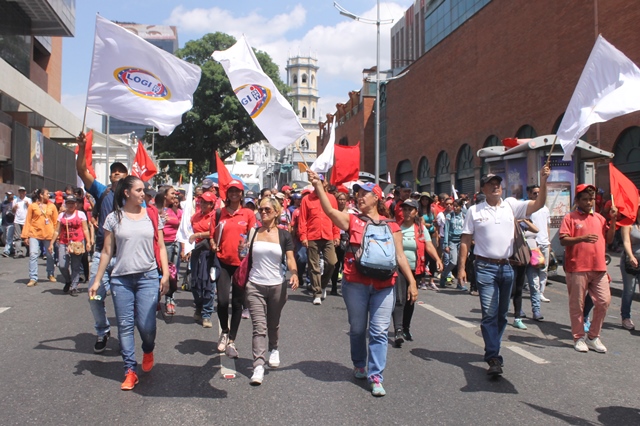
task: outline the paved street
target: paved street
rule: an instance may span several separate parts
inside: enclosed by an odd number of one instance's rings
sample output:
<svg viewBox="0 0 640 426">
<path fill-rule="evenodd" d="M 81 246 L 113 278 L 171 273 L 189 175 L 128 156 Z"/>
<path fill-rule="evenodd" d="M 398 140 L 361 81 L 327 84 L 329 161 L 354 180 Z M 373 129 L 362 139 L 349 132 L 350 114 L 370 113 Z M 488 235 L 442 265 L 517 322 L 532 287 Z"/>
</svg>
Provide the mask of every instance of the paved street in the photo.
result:
<svg viewBox="0 0 640 426">
<path fill-rule="evenodd" d="M 267 371 L 263 386 L 251 388 L 251 328 L 249 320 L 242 321 L 237 343 L 241 358 L 234 363 L 214 352 L 217 328 L 205 329 L 193 323 L 190 293 L 177 293 L 177 314 L 170 324 L 159 316 L 155 366 L 152 372 L 140 375 L 140 383 L 131 393 L 119 390 L 123 372 L 117 337 L 110 339 L 106 353 L 97 356 L 92 350 L 95 339 L 85 284 L 78 299 L 62 293 L 62 283 L 41 282 L 36 288 L 26 288 L 28 259 L 4 259 L 0 259 L 0 358 L 3 362 L 0 396 L 1 424 L 239 424 L 411 424 L 494 424 L 505 425 L 522 424 L 625 425 L 640 424 L 637 373 L 640 369 L 638 353 L 640 331 L 628 332 L 619 327 L 619 297 L 614 296 L 601 337 L 610 353 L 575 353 L 569 329 L 566 286 L 555 281 L 546 292 L 552 303 L 543 304 L 544 323 L 525 322 L 530 329 L 522 332 L 508 325 L 503 344 L 505 376 L 493 382 L 486 377 L 479 323 L 480 314 L 478 298 L 450 290 L 438 292 L 421 291 L 412 329 L 415 341 L 406 343 L 401 349 L 390 347 L 384 385 L 389 395 L 377 399 L 371 396 L 364 382 L 353 379 L 348 344 L 346 311 L 341 297 L 331 296 L 318 308 L 303 290 L 290 294 L 281 323 L 281 368 Z M 640 327 L 639 303 L 634 302 L 633 317 Z M 229 370 L 238 372 L 234 381 L 222 378 Z M 112 326 L 115 321 L 110 297 L 107 302 Z M 530 307 L 528 298 L 522 304 L 529 315 Z M 612 274 L 618 265 L 616 258 L 610 267 Z M 44 261 L 40 262 L 40 276 L 44 276 Z"/>
</svg>

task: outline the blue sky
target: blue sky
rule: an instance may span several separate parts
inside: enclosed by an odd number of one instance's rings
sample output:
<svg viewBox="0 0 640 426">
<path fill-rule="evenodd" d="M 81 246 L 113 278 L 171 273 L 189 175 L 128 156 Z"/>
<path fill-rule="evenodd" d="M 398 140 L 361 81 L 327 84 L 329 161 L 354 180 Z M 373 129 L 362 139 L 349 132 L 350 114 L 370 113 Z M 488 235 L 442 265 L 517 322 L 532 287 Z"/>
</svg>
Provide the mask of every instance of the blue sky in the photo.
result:
<svg viewBox="0 0 640 426">
<path fill-rule="evenodd" d="M 220 31 L 237 37 L 244 33 L 252 46 L 270 54 L 280 68 L 281 76 L 284 80 L 286 60 L 290 55 L 312 53 L 319 61 L 318 83 L 321 115 L 335 111 L 335 103 L 348 101 L 348 91 L 361 89 L 362 69 L 375 66 L 375 26 L 354 21 L 340 15 L 334 7 L 332 0 L 297 1 L 281 0 L 263 1 L 254 0 L 232 1 L 190 0 L 179 1 L 173 0 L 99 1 L 77 0 L 76 5 L 76 32 L 74 38 L 65 38 L 63 44 L 62 104 L 81 118 L 85 102 L 93 44 L 96 12 L 109 20 L 154 24 L 177 25 L 180 47 L 187 41 L 200 38 L 206 33 Z M 340 5 L 354 14 L 376 19 L 376 0 L 339 0 Z M 412 0 L 381 1 L 381 18 L 398 20 L 413 2 Z M 381 26 L 381 68 L 389 67 L 389 34 L 392 25 Z M 88 125 L 99 128 L 100 119 L 96 114 L 88 113 Z"/>
</svg>

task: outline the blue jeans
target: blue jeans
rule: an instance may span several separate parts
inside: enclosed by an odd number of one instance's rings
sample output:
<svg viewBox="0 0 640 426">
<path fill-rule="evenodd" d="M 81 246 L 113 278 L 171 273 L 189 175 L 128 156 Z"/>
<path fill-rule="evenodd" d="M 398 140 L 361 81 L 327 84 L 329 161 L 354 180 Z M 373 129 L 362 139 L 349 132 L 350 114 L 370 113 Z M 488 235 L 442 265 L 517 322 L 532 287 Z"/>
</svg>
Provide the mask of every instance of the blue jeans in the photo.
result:
<svg viewBox="0 0 640 426">
<path fill-rule="evenodd" d="M 180 270 L 181 260 L 180 256 L 181 252 L 181 246 L 180 242 L 176 241 L 172 243 L 165 243 L 167 252 L 168 262 L 174 264 L 176 268 L 178 275 Z M 165 294 L 165 300 L 173 297 L 174 292 L 170 290 Z"/>
<path fill-rule="evenodd" d="M 502 363 L 503 359 L 500 353 L 500 348 L 502 336 L 507 324 L 507 315 L 509 308 L 512 289 L 514 281 L 514 273 L 512 268 L 509 264 L 501 265 L 476 260 L 475 265 L 477 285 L 482 311 L 481 329 L 485 345 L 485 352 L 484 359 L 487 363 L 490 359 L 497 358 Z"/>
<path fill-rule="evenodd" d="M 71 283 L 71 289 L 77 289 L 79 281 L 82 264 L 82 255 L 69 254 L 66 244 L 58 244 L 58 256 L 59 262 L 58 267 L 65 281 L 65 284 Z"/>
<path fill-rule="evenodd" d="M 5 238 L 6 244 L 4 250 L 5 255 L 10 255 L 13 250 L 14 230 L 15 228 L 13 224 L 12 224 L 5 226 Z"/>
<path fill-rule="evenodd" d="M 192 275 L 191 282 L 191 291 L 193 296 L 196 309 L 200 309 L 202 318 L 210 318 L 215 310 L 214 307 L 214 299 L 215 283 L 211 283 L 202 290 L 198 290 L 195 286 L 195 281 Z M 191 271 L 198 271 L 198 256 L 193 256 L 192 254 L 190 261 Z"/>
<path fill-rule="evenodd" d="M 448 254 L 443 248 L 443 260 L 444 268 L 441 273 L 440 282 L 440 287 L 445 287 L 446 285 L 448 275 L 454 270 L 458 262 L 458 253 L 460 242 L 452 242 L 448 244 L 449 252 Z"/>
<path fill-rule="evenodd" d="M 38 265 L 37 261 L 40 254 L 40 245 L 42 241 L 47 249 L 51 240 L 39 240 L 35 238 L 29 238 L 29 249 L 30 253 L 29 260 L 29 276 L 30 280 L 38 281 Z M 52 254 L 45 248 L 47 277 L 53 276 L 55 272 L 55 268 L 54 261 Z"/>
<path fill-rule="evenodd" d="M 622 320 L 631 318 L 631 306 L 633 299 L 633 295 L 635 292 L 637 281 L 636 277 L 626 272 L 625 267 L 626 257 L 627 259 L 626 253 L 623 252 L 620 262 L 620 270 L 622 277 L 623 285 L 623 289 L 621 301 L 621 316 Z"/>
<path fill-rule="evenodd" d="M 118 337 L 120 341 L 121 353 L 124 363 L 125 374 L 128 370 L 136 371 L 137 364 L 135 354 L 134 324 L 139 331 L 142 341 L 142 349 L 144 353 L 153 352 L 155 346 L 156 328 L 156 310 L 159 292 L 159 276 L 156 268 L 144 273 L 138 273 L 115 277 L 111 277 L 111 287 L 115 311 L 118 324 Z"/>
<path fill-rule="evenodd" d="M 343 278 L 342 289 L 344 301 L 347 309 L 350 328 L 349 332 L 352 362 L 355 367 L 360 368 L 367 366 L 369 381 L 372 381 L 372 376 L 378 376 L 381 383 L 383 379 L 382 374 L 386 365 L 388 342 L 388 332 L 395 300 L 392 286 L 378 290 L 374 289 L 373 286 L 349 282 Z M 368 354 L 366 339 L 367 325 L 369 329 L 369 335 Z"/>
<path fill-rule="evenodd" d="M 115 264 L 115 258 L 112 258 L 102 278 L 100 286 L 97 293 L 101 298 L 101 300 L 89 300 L 91 311 L 94 318 L 94 324 L 97 336 L 103 336 L 110 331 L 110 324 L 107 317 L 105 305 L 106 294 L 110 289 L 110 276 Z M 100 260 L 101 252 L 97 251 L 93 254 L 90 270 L 89 288 L 93 285 L 98 269 Z"/>
</svg>

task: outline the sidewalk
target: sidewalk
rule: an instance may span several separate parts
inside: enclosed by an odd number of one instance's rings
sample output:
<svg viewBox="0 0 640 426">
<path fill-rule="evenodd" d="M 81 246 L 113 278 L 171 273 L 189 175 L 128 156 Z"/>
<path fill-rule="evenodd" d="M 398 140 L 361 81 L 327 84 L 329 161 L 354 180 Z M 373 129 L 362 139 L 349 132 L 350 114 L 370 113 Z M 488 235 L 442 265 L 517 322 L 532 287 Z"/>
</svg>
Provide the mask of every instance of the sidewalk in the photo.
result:
<svg viewBox="0 0 640 426">
<path fill-rule="evenodd" d="M 612 253 L 607 253 L 611 256 L 612 260 L 607 269 L 612 281 L 610 285 L 612 296 L 621 297 L 623 288 L 622 275 L 619 267 L 621 254 L 619 253 Z M 566 284 L 565 272 L 560 264 L 555 275 L 549 275 L 548 280 L 551 281 Z M 633 297 L 635 301 L 640 301 L 640 293 L 636 291 Z"/>
</svg>

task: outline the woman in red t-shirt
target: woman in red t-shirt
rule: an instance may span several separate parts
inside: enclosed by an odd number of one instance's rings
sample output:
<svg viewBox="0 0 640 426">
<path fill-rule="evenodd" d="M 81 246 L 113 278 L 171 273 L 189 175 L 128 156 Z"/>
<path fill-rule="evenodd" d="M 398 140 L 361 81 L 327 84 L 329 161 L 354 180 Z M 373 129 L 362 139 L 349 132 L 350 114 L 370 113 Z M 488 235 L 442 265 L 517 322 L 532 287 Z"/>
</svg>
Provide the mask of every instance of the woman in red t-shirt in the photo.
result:
<svg viewBox="0 0 640 426">
<path fill-rule="evenodd" d="M 68 250 L 68 246 L 70 242 L 81 242 L 89 249 L 92 243 L 87 224 L 87 217 L 84 212 L 78 210 L 76 196 L 70 195 L 65 198 L 65 211 L 59 214 L 57 226 L 48 248 L 51 253 L 53 253 L 55 241 L 59 238 L 58 251 L 58 258 L 59 262 L 58 267 L 65 280 L 64 293 L 70 292 L 70 296 L 77 296 L 78 292 L 77 288 L 78 286 L 82 264 L 82 254 L 71 254 Z M 71 266 L 71 274 L 69 271 L 69 266 Z"/>
<path fill-rule="evenodd" d="M 196 307 L 194 315 L 194 319 L 197 323 L 201 321 L 204 328 L 213 328 L 211 318 L 213 311 L 214 296 L 213 285 L 209 277 L 209 269 L 212 263 L 215 247 L 211 247 L 209 240 L 209 235 L 211 227 L 214 223 L 215 217 L 215 210 L 213 209 L 216 199 L 214 194 L 210 192 L 204 192 L 198 199 L 199 210 L 192 216 L 191 221 L 193 233 L 189 238 L 190 243 L 195 243 L 195 247 L 185 258 L 190 261 L 191 271 L 191 289 Z"/>
<path fill-rule="evenodd" d="M 169 186 L 164 192 L 164 208 L 158 210 L 163 217 L 164 223 L 163 235 L 169 263 L 174 264 L 178 272 L 180 268 L 180 260 L 183 244 L 176 240 L 178 230 L 182 217 L 182 211 L 178 202 L 175 189 Z M 176 305 L 173 296 L 176 290 L 171 285 L 165 297 L 166 314 L 170 315 L 175 314 Z"/>
<path fill-rule="evenodd" d="M 231 278 L 241 262 L 238 251 L 246 245 L 250 230 L 256 226 L 256 218 L 253 211 L 243 207 L 242 202 L 244 198 L 244 187 L 242 182 L 234 179 L 229 184 L 226 191 L 225 207 L 221 209 L 216 224 L 212 222 L 211 237 L 217 247 L 217 255 L 221 268 L 217 284 L 218 306 L 217 310 L 220 324 L 222 331 L 220 335 L 217 348 L 219 352 L 225 352 L 230 358 L 238 358 L 238 353 L 234 342 L 242 317 L 242 309 L 244 298 L 244 288 L 231 284 Z M 231 291 L 231 322 L 229 327 L 229 295 Z"/>
<path fill-rule="evenodd" d="M 393 289 L 396 276 L 386 280 L 380 280 L 362 275 L 356 268 L 354 255 L 361 243 L 367 219 L 378 221 L 386 219 L 388 212 L 385 205 L 381 188 L 373 183 L 356 184 L 353 188 L 357 195 L 357 208 L 363 213 L 359 216 L 334 209 L 331 205 L 317 174 L 308 170 L 309 179 L 312 183 L 324 211 L 337 227 L 349 233 L 349 246 L 345 253 L 342 291 L 349 318 L 350 330 L 351 356 L 354 366 L 354 374 L 357 379 L 368 379 L 373 397 L 387 394 L 382 386 L 383 378 L 382 374 L 386 364 L 388 340 L 388 330 L 395 301 Z M 403 251 L 402 233 L 397 222 L 388 222 L 394 237 L 396 259 L 401 273 L 405 276 L 408 283 L 407 301 L 414 303 L 418 295 L 415 279 Z M 369 328 L 369 338 L 368 349 L 366 335 Z M 367 352 L 370 356 L 367 363 Z"/>
</svg>

